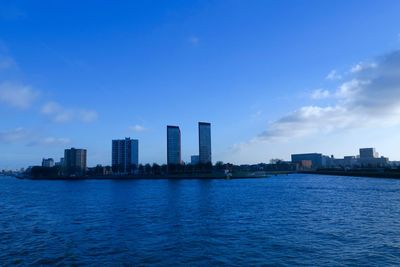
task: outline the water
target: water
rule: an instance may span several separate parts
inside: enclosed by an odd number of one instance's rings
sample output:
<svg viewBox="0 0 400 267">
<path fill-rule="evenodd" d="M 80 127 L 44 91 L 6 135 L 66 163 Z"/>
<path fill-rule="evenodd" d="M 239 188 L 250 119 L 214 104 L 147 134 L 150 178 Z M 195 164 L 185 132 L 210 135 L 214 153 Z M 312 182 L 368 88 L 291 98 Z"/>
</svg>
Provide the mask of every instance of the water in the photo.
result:
<svg viewBox="0 0 400 267">
<path fill-rule="evenodd" d="M 379 265 L 383 266 L 400 264 L 400 180 L 303 175 L 289 175 L 262 179 L 224 180 L 153 180 L 119 181 L 88 180 L 84 181 L 34 181 L 0 177 L 0 265 L 122 265 L 182 265 L 186 266 L 229 265 Z"/>
</svg>

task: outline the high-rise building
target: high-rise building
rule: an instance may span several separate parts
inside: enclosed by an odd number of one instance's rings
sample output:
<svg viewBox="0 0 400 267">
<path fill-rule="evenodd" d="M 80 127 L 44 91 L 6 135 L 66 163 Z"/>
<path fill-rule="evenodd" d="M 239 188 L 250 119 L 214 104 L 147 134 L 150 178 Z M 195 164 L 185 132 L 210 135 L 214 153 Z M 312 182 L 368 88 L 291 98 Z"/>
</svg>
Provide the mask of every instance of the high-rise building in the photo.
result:
<svg viewBox="0 0 400 267">
<path fill-rule="evenodd" d="M 42 161 L 42 167 L 53 167 L 55 166 L 54 161 L 52 158 L 48 158 L 48 159 L 43 158 Z"/>
<path fill-rule="evenodd" d="M 85 174 L 87 165 L 87 153 L 86 149 L 78 149 L 72 148 L 70 149 L 65 149 L 64 154 L 64 173 L 68 175 L 81 175 Z"/>
<path fill-rule="evenodd" d="M 199 122 L 198 124 L 199 140 L 199 162 L 204 164 L 208 163 L 212 163 L 211 139 L 211 124 L 209 123 L 203 122 Z"/>
<path fill-rule="evenodd" d="M 168 165 L 175 164 L 181 164 L 181 135 L 180 128 L 177 126 L 167 126 L 167 163 Z"/>
<path fill-rule="evenodd" d="M 131 173 L 136 170 L 139 164 L 139 141 L 136 139 L 125 138 L 120 140 L 112 140 L 112 168 L 114 172 L 121 173 Z"/>
</svg>

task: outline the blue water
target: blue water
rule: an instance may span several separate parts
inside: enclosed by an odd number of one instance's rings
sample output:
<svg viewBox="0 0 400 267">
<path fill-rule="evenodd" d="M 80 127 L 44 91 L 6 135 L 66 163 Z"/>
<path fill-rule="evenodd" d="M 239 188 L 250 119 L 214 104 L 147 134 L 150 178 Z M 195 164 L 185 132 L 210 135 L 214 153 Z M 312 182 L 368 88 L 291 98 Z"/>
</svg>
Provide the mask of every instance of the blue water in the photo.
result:
<svg viewBox="0 0 400 267">
<path fill-rule="evenodd" d="M 0 265 L 113 265 L 175 265 L 194 266 L 217 265 L 378 265 L 383 266 L 400 264 L 400 180 L 303 175 L 289 175 L 262 179 L 224 180 L 153 180 L 119 181 L 88 180 L 84 181 L 34 181 L 0 177 Z"/>
</svg>

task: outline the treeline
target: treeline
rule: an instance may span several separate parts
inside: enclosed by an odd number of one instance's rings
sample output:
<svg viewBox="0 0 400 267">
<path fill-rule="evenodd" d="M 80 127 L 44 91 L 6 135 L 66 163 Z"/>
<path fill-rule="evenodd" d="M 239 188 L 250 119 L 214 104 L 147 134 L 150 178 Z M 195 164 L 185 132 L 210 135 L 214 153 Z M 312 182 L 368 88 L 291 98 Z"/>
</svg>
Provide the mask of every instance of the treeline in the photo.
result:
<svg viewBox="0 0 400 267">
<path fill-rule="evenodd" d="M 59 176 L 61 170 L 60 166 L 48 167 L 36 166 L 34 166 L 32 167 L 26 171 L 29 174 L 34 178 L 46 178 L 55 177 Z"/>
<path fill-rule="evenodd" d="M 106 166 L 98 165 L 95 167 L 87 168 L 86 172 L 82 173 L 82 170 L 67 170 L 59 166 L 51 167 L 47 167 L 35 166 L 27 170 L 27 174 L 35 178 L 48 178 L 64 176 L 105 176 L 118 175 L 141 176 L 156 176 L 179 175 L 217 174 L 222 174 L 226 172 L 233 173 L 244 173 L 276 171 L 292 171 L 296 170 L 296 165 L 294 164 L 283 162 L 277 162 L 273 164 L 267 164 L 263 163 L 250 165 L 236 165 L 229 163 L 225 163 L 218 161 L 214 166 L 210 163 L 206 164 L 188 164 L 166 165 L 167 164 L 160 165 L 156 163 L 136 166 L 132 165 L 126 171 L 120 166 Z"/>
<path fill-rule="evenodd" d="M 160 165 L 156 163 L 151 164 L 139 164 L 139 166 L 134 165 L 130 166 L 127 170 L 123 169 L 122 166 L 112 166 L 112 173 L 116 174 L 121 173 L 125 173 L 137 175 L 141 176 L 144 175 L 158 175 L 179 174 L 204 173 L 210 173 L 218 169 L 223 169 L 219 167 L 216 167 L 222 165 L 217 163 L 214 167 L 211 163 L 207 164 L 198 164 L 194 165 L 190 164 L 175 164 L 165 165 L 167 164 Z"/>
<path fill-rule="evenodd" d="M 151 164 L 147 164 L 143 165 L 141 164 L 137 167 L 134 165 L 129 168 L 126 172 L 119 166 L 114 166 L 112 169 L 112 173 L 127 173 L 134 174 L 139 176 L 160 175 L 166 175 L 195 174 L 218 173 L 223 173 L 227 171 L 231 173 L 250 172 L 259 172 L 296 171 L 296 164 L 280 161 L 268 164 L 264 163 L 254 164 L 236 165 L 229 163 L 223 163 L 222 161 L 218 161 L 214 166 L 210 163 L 206 164 L 189 164 L 167 165 L 166 164 L 160 165 L 155 163 Z"/>
</svg>

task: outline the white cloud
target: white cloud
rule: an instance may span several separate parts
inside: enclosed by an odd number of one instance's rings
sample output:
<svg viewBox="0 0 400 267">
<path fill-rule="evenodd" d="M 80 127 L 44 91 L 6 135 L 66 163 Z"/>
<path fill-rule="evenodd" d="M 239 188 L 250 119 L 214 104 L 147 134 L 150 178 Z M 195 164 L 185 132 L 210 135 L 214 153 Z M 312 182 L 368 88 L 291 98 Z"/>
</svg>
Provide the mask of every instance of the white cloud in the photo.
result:
<svg viewBox="0 0 400 267">
<path fill-rule="evenodd" d="M 97 112 L 93 110 L 81 109 L 66 108 L 55 102 L 49 102 L 42 106 L 41 113 L 51 118 L 54 122 L 61 123 L 72 121 L 78 121 L 87 123 L 95 121 L 98 117 Z"/>
<path fill-rule="evenodd" d="M 47 137 L 43 139 L 42 138 L 42 142 L 45 144 L 51 145 L 54 144 L 66 144 L 70 142 L 70 139 L 66 138 Z"/>
<path fill-rule="evenodd" d="M 97 120 L 98 116 L 97 112 L 93 110 L 79 110 L 78 112 L 80 117 L 83 122 L 91 122 Z"/>
<path fill-rule="evenodd" d="M 345 101 L 351 100 L 354 97 L 359 93 L 362 88 L 370 83 L 370 81 L 366 80 L 352 79 L 341 84 L 335 93 L 336 97 Z"/>
<path fill-rule="evenodd" d="M 22 141 L 28 137 L 29 136 L 29 132 L 25 129 L 21 127 L 15 129 L 6 131 L 0 131 L 0 142 L 3 143 L 12 143 Z"/>
<path fill-rule="evenodd" d="M 52 117 L 53 121 L 58 122 L 66 122 L 72 120 L 74 113 L 71 111 L 63 108 L 62 106 L 55 102 L 48 102 L 42 107 L 41 112 L 46 115 Z"/>
<path fill-rule="evenodd" d="M 147 130 L 144 126 L 140 125 L 133 125 L 129 127 L 129 131 L 130 130 L 134 132 L 139 133 L 143 132 Z"/>
<path fill-rule="evenodd" d="M 335 92 L 330 92 L 329 90 L 319 89 L 314 90 L 311 94 L 311 98 L 315 100 L 318 100 L 330 98 L 340 99 L 344 101 L 350 99 L 356 94 L 357 94 L 359 89 L 363 86 L 367 85 L 370 81 L 364 81 L 356 79 L 354 79 L 342 83 Z"/>
<path fill-rule="evenodd" d="M 311 98 L 317 100 L 321 99 L 325 99 L 331 97 L 331 93 L 327 90 L 321 89 L 318 89 L 314 90 L 311 94 Z"/>
<path fill-rule="evenodd" d="M 330 71 L 326 77 L 327 80 L 339 80 L 343 77 L 335 70 L 332 70 L 331 73 Z"/>
<path fill-rule="evenodd" d="M 360 62 L 355 65 L 351 67 L 350 72 L 352 73 L 356 73 L 361 72 L 367 69 L 377 68 L 377 64 L 373 62 Z"/>
<path fill-rule="evenodd" d="M 42 145 L 62 145 L 70 143 L 70 139 L 66 138 L 48 137 L 44 137 L 39 134 L 24 128 L 20 127 L 18 128 L 6 131 L 0 131 L 0 143 L 7 143 L 5 144 L 16 143 L 25 144 L 29 146 Z"/>
<path fill-rule="evenodd" d="M 279 119 L 268 126 L 267 130 L 260 134 L 255 140 L 258 141 L 269 141 L 279 139 L 286 139 L 311 135 L 319 133 L 327 133 L 339 130 L 344 130 L 358 128 L 380 127 L 400 125 L 400 51 L 395 51 L 384 56 L 379 59 L 379 64 L 367 65 L 363 65 L 353 72 L 353 76 L 349 80 L 342 83 L 335 92 L 331 93 L 325 92 L 324 90 L 316 91 L 315 96 L 322 97 L 332 95 L 336 101 L 333 105 L 323 106 L 305 106 Z"/>
<path fill-rule="evenodd" d="M 65 145 L 70 143 L 70 139 L 68 138 L 47 137 L 46 137 L 42 138 L 38 138 L 34 140 L 32 140 L 26 145 L 31 146 L 35 146 L 39 145 L 44 146 L 52 146 L 61 145 Z"/>
<path fill-rule="evenodd" d="M 37 98 L 39 96 L 39 92 L 34 90 L 29 86 L 15 83 L 8 82 L 4 82 L 0 84 L 0 101 L 10 106 L 15 107 L 21 109 L 26 109 L 30 107 Z"/>
</svg>

